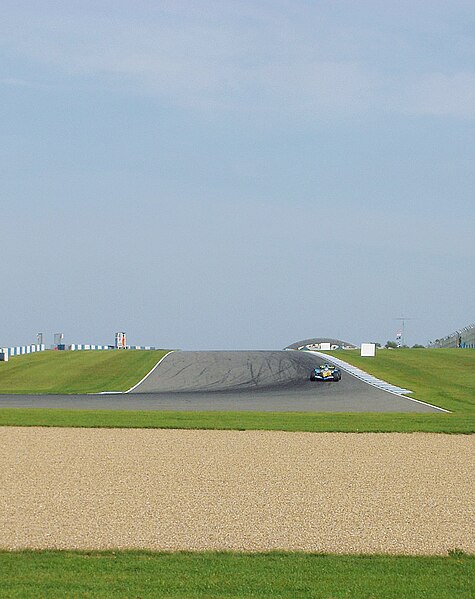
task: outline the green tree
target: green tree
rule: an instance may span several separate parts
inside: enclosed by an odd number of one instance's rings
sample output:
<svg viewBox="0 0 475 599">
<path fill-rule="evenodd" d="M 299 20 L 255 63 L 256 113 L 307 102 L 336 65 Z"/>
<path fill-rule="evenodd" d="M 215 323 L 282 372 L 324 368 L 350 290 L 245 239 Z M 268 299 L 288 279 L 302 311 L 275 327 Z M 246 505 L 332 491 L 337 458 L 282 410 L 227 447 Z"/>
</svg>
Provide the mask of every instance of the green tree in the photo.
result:
<svg viewBox="0 0 475 599">
<path fill-rule="evenodd" d="M 398 347 L 396 343 L 397 342 L 391 341 L 387 341 L 385 345 L 385 348 L 390 349 L 396 349 Z"/>
</svg>

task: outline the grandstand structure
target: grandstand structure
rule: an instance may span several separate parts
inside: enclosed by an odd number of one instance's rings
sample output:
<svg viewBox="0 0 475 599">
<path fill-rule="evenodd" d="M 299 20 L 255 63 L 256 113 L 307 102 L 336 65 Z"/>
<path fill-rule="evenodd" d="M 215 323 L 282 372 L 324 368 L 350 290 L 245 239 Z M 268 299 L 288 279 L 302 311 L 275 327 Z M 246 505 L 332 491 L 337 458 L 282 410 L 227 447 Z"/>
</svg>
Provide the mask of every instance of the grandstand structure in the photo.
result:
<svg viewBox="0 0 475 599">
<path fill-rule="evenodd" d="M 475 324 L 472 324 L 441 339 L 437 339 L 434 341 L 429 343 L 429 347 L 434 348 L 475 348 Z"/>
</svg>

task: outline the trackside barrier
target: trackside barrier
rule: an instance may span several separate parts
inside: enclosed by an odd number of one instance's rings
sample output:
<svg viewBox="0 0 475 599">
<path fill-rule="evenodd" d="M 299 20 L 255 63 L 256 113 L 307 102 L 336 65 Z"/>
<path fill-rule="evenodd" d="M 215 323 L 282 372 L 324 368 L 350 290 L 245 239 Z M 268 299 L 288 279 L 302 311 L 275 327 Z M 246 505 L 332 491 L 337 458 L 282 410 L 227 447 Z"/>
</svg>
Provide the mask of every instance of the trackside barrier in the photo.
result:
<svg viewBox="0 0 475 599">
<path fill-rule="evenodd" d="M 34 345 L 14 346 L 15 347 L 0 348 L 0 361 L 8 361 L 9 358 L 39 352 L 48 351 L 45 344 L 32 344 Z M 72 344 L 70 345 L 62 346 L 61 349 L 74 351 L 93 350 L 112 350 L 117 349 L 113 346 L 109 345 L 83 344 Z M 161 349 L 151 346 L 127 346 L 127 349 L 148 351 L 152 350 Z M 58 349 L 58 346 L 52 346 L 51 349 Z"/>
<path fill-rule="evenodd" d="M 111 350 L 116 349 L 114 346 L 106 345 L 77 344 L 71 344 L 70 346 L 66 346 L 66 348 L 72 351 L 95 350 Z M 127 346 L 126 349 L 137 350 L 155 350 L 159 348 L 157 348 L 150 346 Z"/>
<path fill-rule="evenodd" d="M 154 347 L 148 346 L 131 346 L 127 348 L 129 349 L 138 350 L 144 350 L 148 351 L 150 350 L 154 350 L 159 349 Z"/>
<path fill-rule="evenodd" d="M 80 344 L 73 344 L 66 348 L 72 351 L 93 350 L 106 350 L 113 349 L 112 346 L 104 345 L 81 344 Z"/>
<path fill-rule="evenodd" d="M 32 344 L 34 345 L 19 346 L 4 348 L 0 349 L 0 353 L 7 357 L 3 360 L 7 362 L 10 357 L 45 351 L 47 347 L 43 344 Z"/>
</svg>

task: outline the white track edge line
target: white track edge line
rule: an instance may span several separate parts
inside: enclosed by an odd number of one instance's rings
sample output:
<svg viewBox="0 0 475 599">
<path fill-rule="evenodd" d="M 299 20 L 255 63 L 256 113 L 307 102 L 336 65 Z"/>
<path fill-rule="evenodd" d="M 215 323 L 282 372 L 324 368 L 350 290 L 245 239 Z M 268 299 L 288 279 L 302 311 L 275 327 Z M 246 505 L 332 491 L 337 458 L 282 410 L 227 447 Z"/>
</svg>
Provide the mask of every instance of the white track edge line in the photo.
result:
<svg viewBox="0 0 475 599">
<path fill-rule="evenodd" d="M 387 392 L 417 403 L 431 407 L 446 413 L 453 413 L 450 411 L 445 409 L 423 401 L 412 398 L 392 390 L 386 389 L 381 385 L 364 379 L 353 372 L 351 372 L 351 368 L 355 368 L 368 376 L 374 376 L 341 360 L 330 355 L 321 353 L 316 351 L 306 350 L 309 353 L 311 353 L 320 357 L 324 357 L 332 361 L 332 359 L 340 363 L 347 373 L 372 386 L 382 389 Z M 378 382 L 385 383 L 375 377 L 374 377 Z M 405 390 L 409 393 L 413 391 Z"/>
<path fill-rule="evenodd" d="M 175 351 L 176 350 L 171 350 L 161 358 L 158 362 L 141 380 L 136 384 L 128 390 L 123 393 L 127 394 L 131 392 L 149 377 L 161 363 L 166 357 Z"/>
</svg>

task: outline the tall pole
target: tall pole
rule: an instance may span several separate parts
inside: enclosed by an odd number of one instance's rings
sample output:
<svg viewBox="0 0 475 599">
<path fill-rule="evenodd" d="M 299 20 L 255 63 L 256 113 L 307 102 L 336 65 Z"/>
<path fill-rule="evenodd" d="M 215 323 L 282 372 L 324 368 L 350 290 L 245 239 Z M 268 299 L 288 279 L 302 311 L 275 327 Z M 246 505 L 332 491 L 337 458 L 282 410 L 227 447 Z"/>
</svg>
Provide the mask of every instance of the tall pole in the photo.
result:
<svg viewBox="0 0 475 599">
<path fill-rule="evenodd" d="M 395 319 L 395 320 L 401 321 L 402 325 L 401 338 L 401 345 L 404 346 L 405 344 L 405 322 L 408 320 L 412 320 L 413 318 L 404 317 L 400 317 Z"/>
</svg>

